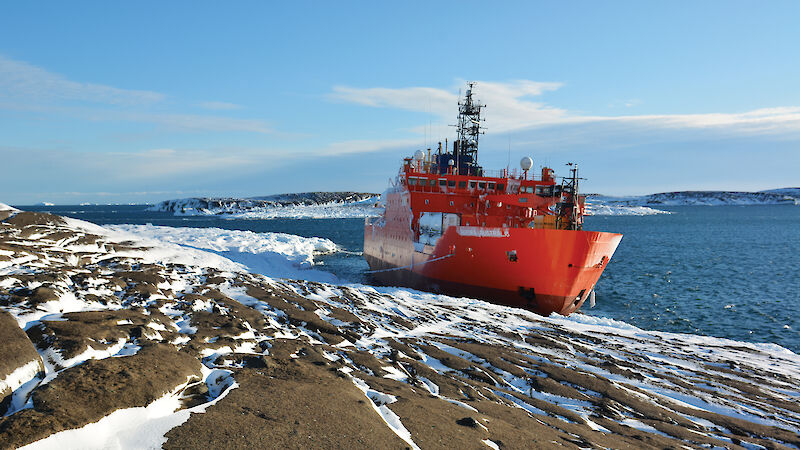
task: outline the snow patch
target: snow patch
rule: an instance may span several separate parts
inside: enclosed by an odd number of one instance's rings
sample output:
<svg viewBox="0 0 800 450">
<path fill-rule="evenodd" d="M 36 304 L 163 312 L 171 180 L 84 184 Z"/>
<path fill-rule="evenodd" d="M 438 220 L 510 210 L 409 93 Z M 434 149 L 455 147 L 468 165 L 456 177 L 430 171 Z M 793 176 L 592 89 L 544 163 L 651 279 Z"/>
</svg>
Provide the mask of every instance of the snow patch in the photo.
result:
<svg viewBox="0 0 800 450">
<path fill-rule="evenodd" d="M 19 387 L 33 379 L 41 370 L 41 366 L 38 360 L 34 359 L 16 369 L 0 381 L 0 393 L 8 389 L 11 391 L 15 391 Z"/>
<path fill-rule="evenodd" d="M 316 270 L 310 270 L 314 265 L 314 256 L 333 253 L 339 251 L 339 247 L 328 239 L 314 237 L 310 238 L 281 233 L 263 233 L 215 228 L 199 228 L 155 226 L 149 225 L 112 225 L 105 227 L 109 230 L 149 243 L 154 246 L 177 246 L 190 251 L 195 249 L 199 265 L 205 264 L 210 255 L 217 255 L 230 262 L 231 268 L 264 274 L 272 277 L 310 279 L 317 281 L 332 282 L 337 280 L 333 274 Z"/>
</svg>

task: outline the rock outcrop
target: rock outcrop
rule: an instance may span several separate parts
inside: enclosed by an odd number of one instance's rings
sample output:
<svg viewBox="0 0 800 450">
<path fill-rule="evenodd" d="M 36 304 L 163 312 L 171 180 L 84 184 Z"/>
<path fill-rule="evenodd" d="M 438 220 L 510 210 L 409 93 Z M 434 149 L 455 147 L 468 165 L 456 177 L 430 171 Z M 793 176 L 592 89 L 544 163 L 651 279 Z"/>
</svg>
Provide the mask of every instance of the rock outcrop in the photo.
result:
<svg viewBox="0 0 800 450">
<path fill-rule="evenodd" d="M 0 420 L 0 448 L 15 447 L 108 420 L 113 415 L 166 401 L 171 407 L 159 421 L 180 415 L 154 442 L 167 448 L 406 448 L 528 448 L 561 447 L 575 448 L 800 447 L 800 357 L 779 347 L 696 336 L 644 331 L 620 322 L 580 316 L 544 318 L 528 312 L 473 300 L 365 286 L 337 286 L 300 280 L 275 280 L 241 271 L 221 259 L 189 257 L 104 232 L 102 228 L 45 214 L 17 213 L 0 222 L 0 352 L 0 372 L 11 372 L 33 360 L 37 365 L 26 388 L 14 387 L 14 408 Z"/>
</svg>

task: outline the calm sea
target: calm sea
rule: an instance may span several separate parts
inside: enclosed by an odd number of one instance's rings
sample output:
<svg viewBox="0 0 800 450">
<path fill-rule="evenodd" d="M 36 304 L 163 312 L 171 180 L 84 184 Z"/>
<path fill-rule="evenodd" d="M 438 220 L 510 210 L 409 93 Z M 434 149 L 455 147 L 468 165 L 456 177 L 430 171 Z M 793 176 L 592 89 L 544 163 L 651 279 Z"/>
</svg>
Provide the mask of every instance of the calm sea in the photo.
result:
<svg viewBox="0 0 800 450">
<path fill-rule="evenodd" d="M 774 342 L 800 354 L 800 207 L 785 205 L 762 206 L 688 206 L 667 208 L 674 214 L 653 216 L 593 216 L 586 219 L 586 229 L 624 233 L 623 240 L 598 284 L 595 309 L 584 308 L 582 313 L 618 319 L 645 329 L 708 335 L 754 342 Z M 319 269 L 330 271 L 345 281 L 369 283 L 363 272 L 367 267 L 360 255 L 363 244 L 363 219 L 289 219 L 255 220 L 222 219 L 215 217 L 175 217 L 170 214 L 145 211 L 146 206 L 18 206 L 22 209 L 49 212 L 102 224 L 146 224 L 193 227 L 212 227 L 260 232 L 270 231 L 328 238 L 348 251 L 321 258 Z"/>
</svg>

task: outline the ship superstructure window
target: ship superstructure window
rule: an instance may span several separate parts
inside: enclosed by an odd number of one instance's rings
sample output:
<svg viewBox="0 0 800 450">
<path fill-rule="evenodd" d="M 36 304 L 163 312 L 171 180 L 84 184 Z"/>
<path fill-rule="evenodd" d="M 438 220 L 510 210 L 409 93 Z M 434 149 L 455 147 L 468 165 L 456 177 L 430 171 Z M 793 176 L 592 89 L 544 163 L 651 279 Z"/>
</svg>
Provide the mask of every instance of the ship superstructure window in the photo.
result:
<svg viewBox="0 0 800 450">
<path fill-rule="evenodd" d="M 493 182 L 489 182 L 488 185 L 488 189 L 490 190 L 494 190 L 496 186 L 497 185 Z"/>
<path fill-rule="evenodd" d="M 465 189 L 467 186 L 467 182 L 465 181 L 459 181 L 458 186 L 459 189 Z"/>
<path fill-rule="evenodd" d="M 497 184 L 497 190 L 501 191 L 504 190 L 504 184 Z"/>
<path fill-rule="evenodd" d="M 448 180 L 448 187 L 455 187 L 456 183 L 455 180 Z"/>
<path fill-rule="evenodd" d="M 439 186 L 446 186 L 447 184 L 447 180 L 445 179 L 439 179 Z"/>
<path fill-rule="evenodd" d="M 429 179 L 428 184 L 430 186 L 435 186 L 436 184 L 436 180 L 434 179 Z"/>
<path fill-rule="evenodd" d="M 408 184 L 412 186 L 416 186 L 417 184 L 418 179 L 415 177 L 409 177 L 408 182 Z"/>
<path fill-rule="evenodd" d="M 525 191 L 523 192 L 530 193 L 534 193 L 534 186 L 527 186 L 520 189 L 523 190 Z"/>
<path fill-rule="evenodd" d="M 469 188 L 471 189 L 475 189 L 477 184 L 477 182 L 475 181 L 469 181 Z"/>
<path fill-rule="evenodd" d="M 548 196 L 548 197 L 553 195 L 553 186 L 537 186 L 536 189 L 536 194 L 542 196 Z"/>
<path fill-rule="evenodd" d="M 486 182 L 479 182 L 478 185 L 479 189 L 485 189 L 486 187 Z"/>
</svg>

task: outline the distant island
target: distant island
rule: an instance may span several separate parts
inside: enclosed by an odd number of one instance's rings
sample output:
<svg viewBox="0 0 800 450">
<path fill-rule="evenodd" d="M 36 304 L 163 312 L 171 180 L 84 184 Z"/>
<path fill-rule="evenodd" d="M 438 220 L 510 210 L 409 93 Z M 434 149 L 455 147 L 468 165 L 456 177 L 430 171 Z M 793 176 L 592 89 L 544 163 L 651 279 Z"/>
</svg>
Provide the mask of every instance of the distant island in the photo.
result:
<svg viewBox="0 0 800 450">
<path fill-rule="evenodd" d="M 589 194 L 588 198 L 590 202 L 616 206 L 678 206 L 699 205 L 706 206 L 729 205 L 753 205 L 776 204 L 800 204 L 800 187 L 794 187 L 752 192 L 730 191 L 683 191 L 658 193 L 642 196 L 630 196 L 616 197 L 599 194 Z"/>
<path fill-rule="evenodd" d="M 343 192 L 317 192 L 293 193 L 245 198 L 225 197 L 195 197 L 163 201 L 150 207 L 151 211 L 166 212 L 181 216 L 194 216 L 211 215 L 232 218 L 260 219 L 283 218 L 360 218 L 380 215 L 383 210 L 380 204 L 380 195 L 376 193 L 347 191 Z M 642 196 L 608 196 L 600 194 L 587 194 L 590 215 L 648 215 L 669 213 L 656 208 L 663 206 L 769 205 L 778 204 L 800 205 L 800 187 L 793 187 L 754 192 L 726 191 L 687 191 L 658 193 Z"/>
<path fill-rule="evenodd" d="M 179 215 L 193 216 L 198 215 L 207 215 L 228 216 L 232 218 L 251 218 L 256 219 L 279 218 L 355 218 L 379 215 L 382 209 L 376 208 L 380 195 L 375 193 L 355 192 L 317 192 L 293 193 L 245 198 L 217 197 L 199 197 L 170 200 L 164 201 L 148 209 L 152 211 L 169 212 Z"/>
</svg>

